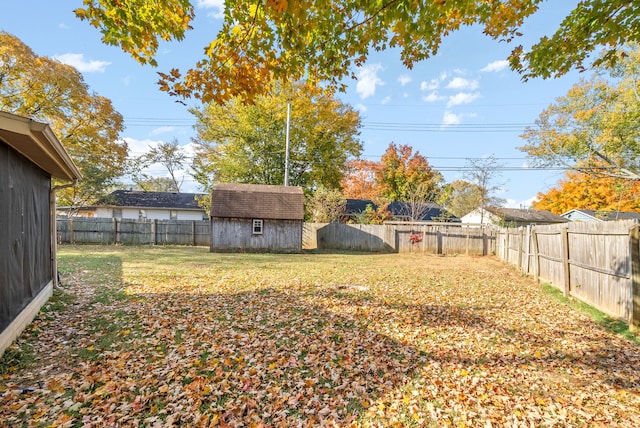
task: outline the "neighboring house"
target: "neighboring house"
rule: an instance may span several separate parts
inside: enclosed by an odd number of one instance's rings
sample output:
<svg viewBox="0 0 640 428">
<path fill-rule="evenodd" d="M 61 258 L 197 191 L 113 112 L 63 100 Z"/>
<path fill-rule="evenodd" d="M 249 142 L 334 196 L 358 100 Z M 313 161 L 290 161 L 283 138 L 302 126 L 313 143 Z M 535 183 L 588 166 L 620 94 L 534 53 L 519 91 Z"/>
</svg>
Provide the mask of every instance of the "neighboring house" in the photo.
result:
<svg viewBox="0 0 640 428">
<path fill-rule="evenodd" d="M 204 209 L 198 205 L 196 197 L 205 195 L 192 193 L 162 192 L 153 192 L 126 190 L 116 190 L 103 198 L 95 205 L 72 209 L 65 207 L 57 208 L 60 213 L 73 211 L 75 216 L 88 217 L 128 219 L 171 220 L 209 220 L 208 215 Z"/>
<path fill-rule="evenodd" d="M 240 184 L 231 184 L 221 183 L 213 186 L 211 202 L 211 252 L 302 252 L 302 235 L 304 216 L 304 195 L 301 187 L 287 186 Z"/>
<path fill-rule="evenodd" d="M 414 207 L 409 202 L 391 202 L 387 208 L 391 215 L 391 220 L 398 221 L 411 221 L 414 216 L 413 221 L 434 222 L 460 222 L 458 218 L 437 204 L 434 203 L 418 204 Z M 378 207 L 372 200 L 351 199 L 347 199 L 344 218 L 346 222 L 356 219 L 358 215 L 364 212 L 369 204 L 374 210 Z"/>
<path fill-rule="evenodd" d="M 628 212 L 608 211 L 598 210 L 574 209 L 560 215 L 570 221 L 600 221 L 631 220 L 640 220 L 640 213 L 636 212 Z"/>
<path fill-rule="evenodd" d="M 492 224 L 505 227 L 515 227 L 540 224 L 547 224 L 566 223 L 568 220 L 547 210 L 519 209 L 512 208 L 494 207 L 490 207 L 481 208 L 474 210 L 461 218 L 462 223 L 475 224 Z"/>
<path fill-rule="evenodd" d="M 48 125 L 20 116 L 0 111 L 0 237 L 0 325 L 0 356 L 31 321 L 50 296 L 57 279 L 55 227 L 55 189 L 74 184 L 81 174 Z M 52 187 L 52 177 L 71 184 Z"/>
</svg>

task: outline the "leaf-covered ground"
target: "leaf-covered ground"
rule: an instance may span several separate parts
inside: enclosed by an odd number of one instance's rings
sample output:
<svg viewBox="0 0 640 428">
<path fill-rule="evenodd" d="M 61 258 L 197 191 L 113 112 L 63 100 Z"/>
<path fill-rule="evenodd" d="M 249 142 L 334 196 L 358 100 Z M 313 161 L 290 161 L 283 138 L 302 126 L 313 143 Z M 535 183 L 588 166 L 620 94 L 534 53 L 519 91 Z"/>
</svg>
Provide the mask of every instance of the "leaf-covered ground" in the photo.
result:
<svg viewBox="0 0 640 428">
<path fill-rule="evenodd" d="M 65 292 L 58 292 L 0 362 L 0 426 L 80 426 L 89 427 L 168 426 L 294 427 L 301 426 L 512 426 L 640 426 L 640 346 L 607 331 L 581 312 L 545 293 L 534 282 L 493 258 L 443 257 L 408 254 L 397 255 L 311 254 L 291 255 L 211 254 L 204 248 L 62 247 L 59 258 Z"/>
</svg>

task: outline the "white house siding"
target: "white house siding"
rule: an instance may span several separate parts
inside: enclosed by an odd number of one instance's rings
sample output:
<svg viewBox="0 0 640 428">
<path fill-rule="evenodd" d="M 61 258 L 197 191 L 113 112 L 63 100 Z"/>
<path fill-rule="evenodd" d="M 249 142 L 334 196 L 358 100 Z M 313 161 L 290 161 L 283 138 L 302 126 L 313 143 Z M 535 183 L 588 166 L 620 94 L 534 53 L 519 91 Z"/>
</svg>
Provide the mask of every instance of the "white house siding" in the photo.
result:
<svg viewBox="0 0 640 428">
<path fill-rule="evenodd" d="M 204 211 L 182 210 L 158 209 L 159 208 L 148 209 L 144 209 L 146 214 L 146 219 L 151 220 L 170 220 L 170 211 L 177 211 L 177 216 L 176 220 L 182 220 L 199 221 L 207 218 Z M 121 207 L 122 219 L 140 219 L 140 208 Z M 108 207 L 96 207 L 95 217 L 104 218 L 113 218 L 113 214 L 114 208 Z"/>
<path fill-rule="evenodd" d="M 479 223 L 488 224 L 493 224 L 497 218 L 494 215 L 486 211 L 485 210 L 483 215 L 480 210 L 475 210 L 460 218 L 461 223 L 470 224 L 481 224 Z"/>
</svg>

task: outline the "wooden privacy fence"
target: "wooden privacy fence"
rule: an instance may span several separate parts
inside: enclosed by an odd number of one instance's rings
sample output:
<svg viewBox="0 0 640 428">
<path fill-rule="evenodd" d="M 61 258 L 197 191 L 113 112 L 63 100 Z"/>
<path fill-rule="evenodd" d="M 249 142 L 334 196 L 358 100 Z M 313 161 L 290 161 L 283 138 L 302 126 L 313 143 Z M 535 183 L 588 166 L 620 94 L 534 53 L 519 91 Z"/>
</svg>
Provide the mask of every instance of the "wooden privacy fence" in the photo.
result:
<svg viewBox="0 0 640 428">
<path fill-rule="evenodd" d="M 102 218 L 58 218 L 56 222 L 57 238 L 59 243 L 82 244 L 114 244 L 137 245 L 187 245 L 208 246 L 210 241 L 210 221 L 172 220 L 145 220 Z"/>
<path fill-rule="evenodd" d="M 523 227 L 519 228 L 502 228 L 496 231 L 496 253 L 501 259 L 520 267 L 522 271 L 563 290 L 565 296 L 572 296 L 616 318 L 629 322 L 630 326 L 637 327 L 640 323 L 640 227 L 634 220 L 609 222 L 579 222 L 557 225 Z"/>
<path fill-rule="evenodd" d="M 487 255 L 494 251 L 494 237 L 492 228 L 475 225 L 465 225 L 458 223 L 410 223 L 398 222 L 380 225 L 345 224 L 335 223 L 318 223 L 305 225 L 305 235 L 310 242 L 305 242 L 305 246 L 315 244 L 319 249 L 350 250 L 378 252 L 418 252 L 436 254 L 454 254 Z"/>
</svg>

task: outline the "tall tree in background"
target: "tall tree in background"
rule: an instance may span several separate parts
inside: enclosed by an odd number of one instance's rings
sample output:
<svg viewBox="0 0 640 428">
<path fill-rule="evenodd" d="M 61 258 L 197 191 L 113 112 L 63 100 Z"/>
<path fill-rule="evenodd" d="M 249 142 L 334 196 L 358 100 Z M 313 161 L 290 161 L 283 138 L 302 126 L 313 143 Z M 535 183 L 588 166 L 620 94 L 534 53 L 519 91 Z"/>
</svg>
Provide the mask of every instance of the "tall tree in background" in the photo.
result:
<svg viewBox="0 0 640 428">
<path fill-rule="evenodd" d="M 290 102 L 290 153 L 289 184 L 301 186 L 309 192 L 321 186 L 331 190 L 339 187 L 347 159 L 359 156 L 363 144 L 357 139 L 360 120 L 358 113 L 349 106 L 326 94 L 317 88 L 313 90 L 302 84 L 286 85 L 275 85 L 269 95 L 256 98 L 254 104 L 246 104 L 237 98 L 225 106 L 210 104 L 201 109 L 192 110 L 197 120 L 196 128 L 198 133 L 195 143 L 195 156 L 192 167 L 194 177 L 205 191 L 210 191 L 213 182 L 228 182 L 282 185 L 284 181 L 287 105 Z"/>
<path fill-rule="evenodd" d="M 441 198 L 439 201 L 448 211 L 459 218 L 469 213 L 482 205 L 482 191 L 478 185 L 465 180 L 455 180 L 444 187 Z"/>
<path fill-rule="evenodd" d="M 573 86 L 566 96 L 557 99 L 555 103 L 542 112 L 534 127 L 527 128 L 522 136 L 529 143 L 520 147 L 537 165 L 548 166 L 563 166 L 586 174 L 640 180 L 640 174 L 640 78 L 640 51 L 637 45 L 626 51 L 619 60 L 616 67 L 601 76 L 595 76 L 588 81 L 584 80 Z"/>
<path fill-rule="evenodd" d="M 640 211 L 640 181 L 626 180 L 609 177 L 596 176 L 575 172 L 567 172 L 565 179 L 560 181 L 557 186 L 544 193 L 539 193 L 532 205 L 536 209 L 544 209 L 560 215 L 573 209 L 587 209 L 601 211 Z"/>
<path fill-rule="evenodd" d="M 57 193 L 59 205 L 76 206 L 92 202 L 108 192 L 110 187 L 124 172 L 128 150 L 126 143 L 118 138 L 123 129 L 123 118 L 113 107 L 110 100 L 90 91 L 79 72 L 72 67 L 46 57 L 39 57 L 16 37 L 0 31 L 0 109 L 48 123 L 82 173 L 84 178 L 75 187 L 63 189 Z"/>
<path fill-rule="evenodd" d="M 479 25 L 485 34 L 497 40 L 511 42 L 521 35 L 526 18 L 536 13 L 543 0 L 507 0 L 495 1 L 477 0 L 435 1 L 396 0 L 374 1 L 334 0 L 325 1 L 301 0 L 297 1 L 271 0 L 260 2 L 241 0 L 226 0 L 223 24 L 216 37 L 204 50 L 206 57 L 185 73 L 175 69 L 161 75 L 161 89 L 182 97 L 196 96 L 206 102 L 214 101 L 221 104 L 237 96 L 252 98 L 268 89 L 273 80 L 293 81 L 306 77 L 314 83 L 326 82 L 333 87 L 343 87 L 344 78 L 352 74 L 352 67 L 364 64 L 372 50 L 398 49 L 404 66 L 408 67 L 437 53 L 443 37 L 464 26 Z M 579 2 L 550 37 L 545 36 L 532 46 L 514 46 L 510 58 L 511 66 L 526 78 L 534 76 L 549 77 L 562 75 L 572 69 L 587 67 L 592 52 L 605 51 L 596 63 L 615 64 L 618 50 L 626 44 L 640 41 L 640 9 L 634 1 L 583 0 Z M 104 43 L 118 45 L 140 62 L 153 64 L 161 40 L 183 39 L 194 17 L 193 1 L 185 0 L 124 0 L 118 1 L 84 0 L 82 8 L 75 9 L 76 15 L 99 29 Z"/>
<path fill-rule="evenodd" d="M 351 199 L 376 200 L 380 197 L 380 189 L 376 180 L 378 173 L 383 164 L 374 161 L 359 159 L 354 159 L 347 162 L 344 175 L 341 184 L 344 196 Z"/>
<path fill-rule="evenodd" d="M 391 201 L 409 201 L 415 199 L 416 193 L 420 193 L 423 202 L 432 202 L 436 200 L 439 194 L 441 184 L 443 179 L 440 173 L 430 166 L 427 159 L 418 152 L 413 153 L 413 147 L 406 145 L 397 146 L 392 141 L 380 160 L 381 166 L 377 172 L 376 180 L 380 188 L 381 196 Z"/>
<path fill-rule="evenodd" d="M 498 197 L 497 193 L 501 190 L 503 183 L 497 181 L 501 175 L 500 169 L 502 165 L 492 155 L 485 158 L 475 159 L 468 159 L 465 172 L 464 177 L 468 182 L 475 186 L 479 193 L 479 203 L 478 207 L 483 208 L 489 206 L 500 206 L 504 204 L 504 199 Z M 484 212 L 482 212 L 481 219 L 481 224 L 483 221 Z"/>
<path fill-rule="evenodd" d="M 131 175 L 135 183 L 144 190 L 150 191 L 159 187 L 171 192 L 179 192 L 184 179 L 178 176 L 179 171 L 183 169 L 187 161 L 187 156 L 183 147 L 180 146 L 178 141 L 175 137 L 171 142 L 161 142 L 157 146 L 153 147 L 145 154 L 135 158 L 130 162 Z M 169 176 L 159 180 L 144 172 L 149 167 L 154 164 L 160 164 L 166 169 Z"/>
<path fill-rule="evenodd" d="M 305 207 L 308 217 L 314 222 L 323 223 L 327 223 L 339 221 L 340 217 L 344 215 L 347 201 L 341 191 L 337 189 L 327 189 L 321 186 L 314 191 L 313 195 L 307 198 L 307 203 Z"/>
</svg>

